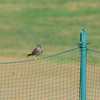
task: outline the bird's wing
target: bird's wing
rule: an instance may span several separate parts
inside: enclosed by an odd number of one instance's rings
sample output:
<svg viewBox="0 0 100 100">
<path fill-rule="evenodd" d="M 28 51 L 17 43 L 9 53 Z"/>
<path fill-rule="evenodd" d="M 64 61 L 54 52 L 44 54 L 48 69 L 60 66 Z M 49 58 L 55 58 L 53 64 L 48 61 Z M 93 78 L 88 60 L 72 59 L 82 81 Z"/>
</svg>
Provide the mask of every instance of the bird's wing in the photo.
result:
<svg viewBox="0 0 100 100">
<path fill-rule="evenodd" d="M 32 55 L 35 55 L 38 51 L 38 49 L 36 48 L 32 51 Z"/>
<path fill-rule="evenodd" d="M 41 53 L 43 53 L 43 49 L 42 48 Z"/>
</svg>

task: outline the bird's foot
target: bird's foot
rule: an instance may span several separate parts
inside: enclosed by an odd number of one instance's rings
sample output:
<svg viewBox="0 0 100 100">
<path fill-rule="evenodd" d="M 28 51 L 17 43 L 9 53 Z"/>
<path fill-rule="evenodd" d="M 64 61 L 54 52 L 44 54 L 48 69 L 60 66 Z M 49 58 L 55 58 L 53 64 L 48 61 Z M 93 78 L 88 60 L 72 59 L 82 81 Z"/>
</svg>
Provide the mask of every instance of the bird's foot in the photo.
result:
<svg viewBox="0 0 100 100">
<path fill-rule="evenodd" d="M 41 57 L 37 57 L 39 58 L 40 61 L 41 59 Z"/>
<path fill-rule="evenodd" d="M 37 60 L 37 57 L 35 57 L 35 60 Z"/>
</svg>

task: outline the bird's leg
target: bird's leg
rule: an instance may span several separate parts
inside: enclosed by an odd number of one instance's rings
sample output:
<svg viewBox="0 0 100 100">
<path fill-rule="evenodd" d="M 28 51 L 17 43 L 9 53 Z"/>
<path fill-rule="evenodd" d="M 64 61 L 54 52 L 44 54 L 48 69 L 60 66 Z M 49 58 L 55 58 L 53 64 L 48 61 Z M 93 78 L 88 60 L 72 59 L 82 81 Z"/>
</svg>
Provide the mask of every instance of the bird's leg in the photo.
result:
<svg viewBox="0 0 100 100">
<path fill-rule="evenodd" d="M 35 57 L 35 60 L 37 60 L 37 57 Z"/>
<path fill-rule="evenodd" d="M 36 56 L 33 56 L 33 59 L 35 57 L 35 60 L 37 60 L 37 57 Z"/>
<path fill-rule="evenodd" d="M 41 58 L 42 57 L 38 56 L 39 60 L 41 60 Z"/>
</svg>

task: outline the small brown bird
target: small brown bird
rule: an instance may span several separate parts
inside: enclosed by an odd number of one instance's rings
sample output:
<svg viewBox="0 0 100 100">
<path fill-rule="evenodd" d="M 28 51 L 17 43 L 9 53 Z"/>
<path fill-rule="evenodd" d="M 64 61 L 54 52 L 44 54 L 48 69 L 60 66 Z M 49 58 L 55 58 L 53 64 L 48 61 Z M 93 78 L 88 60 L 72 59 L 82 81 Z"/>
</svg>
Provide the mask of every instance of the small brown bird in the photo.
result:
<svg viewBox="0 0 100 100">
<path fill-rule="evenodd" d="M 36 57 L 43 53 L 43 50 L 40 44 L 37 44 L 36 47 L 32 52 L 33 53 L 28 54 L 27 57 L 30 56 Z"/>
</svg>

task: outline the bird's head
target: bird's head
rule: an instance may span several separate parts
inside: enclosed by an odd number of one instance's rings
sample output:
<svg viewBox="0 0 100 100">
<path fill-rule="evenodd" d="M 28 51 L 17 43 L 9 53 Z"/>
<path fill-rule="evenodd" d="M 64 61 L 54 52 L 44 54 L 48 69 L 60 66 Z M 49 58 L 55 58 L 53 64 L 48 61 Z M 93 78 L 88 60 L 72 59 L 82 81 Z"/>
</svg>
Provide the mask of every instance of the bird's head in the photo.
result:
<svg viewBox="0 0 100 100">
<path fill-rule="evenodd" d="M 41 46 L 42 45 L 38 44 L 37 43 L 36 48 L 41 48 Z"/>
</svg>

